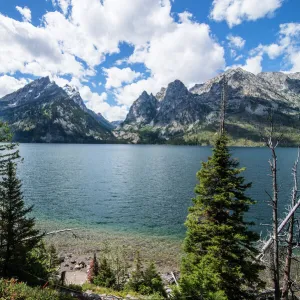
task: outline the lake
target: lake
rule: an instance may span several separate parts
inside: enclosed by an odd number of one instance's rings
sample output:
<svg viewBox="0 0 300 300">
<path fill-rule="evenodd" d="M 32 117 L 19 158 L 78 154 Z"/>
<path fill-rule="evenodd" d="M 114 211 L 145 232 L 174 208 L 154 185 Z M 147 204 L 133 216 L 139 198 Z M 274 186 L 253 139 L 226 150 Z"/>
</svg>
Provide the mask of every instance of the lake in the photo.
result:
<svg viewBox="0 0 300 300">
<path fill-rule="evenodd" d="M 19 175 L 22 180 L 25 200 L 28 205 L 34 204 L 34 214 L 39 222 L 55 222 L 62 228 L 73 226 L 125 232 L 140 233 L 152 236 L 166 236 L 178 238 L 183 238 L 185 231 L 184 223 L 197 180 L 195 174 L 199 170 L 201 161 L 206 161 L 212 150 L 208 147 L 186 146 L 143 145 L 99 145 L 65 144 L 20 144 L 20 151 L 24 161 L 18 168 Z M 265 230 L 269 227 L 257 225 L 270 223 L 271 209 L 266 202 L 268 198 L 265 191 L 271 189 L 271 181 L 268 162 L 270 151 L 265 148 L 231 148 L 233 155 L 239 159 L 241 165 L 247 168 L 244 175 L 248 181 L 252 181 L 253 185 L 249 193 L 257 202 L 249 211 L 246 217 L 255 222 L 257 231 Z M 289 202 L 292 183 L 291 169 L 297 154 L 297 148 L 278 148 L 281 213 Z"/>
</svg>

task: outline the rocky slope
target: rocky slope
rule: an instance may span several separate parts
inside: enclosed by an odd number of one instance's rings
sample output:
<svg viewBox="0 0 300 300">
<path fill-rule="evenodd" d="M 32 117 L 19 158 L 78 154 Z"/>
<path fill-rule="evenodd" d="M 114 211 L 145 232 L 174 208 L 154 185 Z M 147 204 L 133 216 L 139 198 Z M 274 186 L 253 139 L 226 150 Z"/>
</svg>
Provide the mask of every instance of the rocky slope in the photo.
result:
<svg viewBox="0 0 300 300">
<path fill-rule="evenodd" d="M 87 109 L 78 91 L 70 86 L 61 88 L 51 81 L 48 76 L 34 81 L 19 90 L 0 99 L 0 116 L 1 120 L 8 122 L 14 134 L 14 140 L 20 142 L 72 142 L 76 143 L 93 142 L 100 142 L 114 141 L 115 137 L 111 134 L 112 125 L 102 117 Z"/>
<path fill-rule="evenodd" d="M 133 104 L 123 124 L 115 131 L 115 135 L 134 143 L 161 142 L 199 144 L 210 144 L 218 127 L 220 102 L 223 86 L 223 79 L 225 74 L 228 83 L 227 87 L 228 101 L 226 111 L 227 130 L 232 137 L 233 144 L 244 145 L 259 144 L 262 140 L 262 136 L 265 129 L 269 124 L 270 110 L 274 115 L 274 121 L 278 126 L 280 131 L 285 132 L 285 145 L 300 144 L 300 73 L 290 74 L 278 73 L 262 73 L 255 75 L 239 68 L 230 70 L 202 84 L 197 84 L 189 90 L 178 80 L 170 83 L 166 89 L 162 89 L 155 97 L 144 92 Z"/>
</svg>

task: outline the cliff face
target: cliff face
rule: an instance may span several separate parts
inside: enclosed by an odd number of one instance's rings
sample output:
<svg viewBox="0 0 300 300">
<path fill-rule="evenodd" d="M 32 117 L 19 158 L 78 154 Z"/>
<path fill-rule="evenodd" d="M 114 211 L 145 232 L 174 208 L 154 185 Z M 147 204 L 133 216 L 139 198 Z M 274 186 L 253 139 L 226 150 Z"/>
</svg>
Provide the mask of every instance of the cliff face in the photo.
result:
<svg viewBox="0 0 300 300">
<path fill-rule="evenodd" d="M 126 120 L 118 129 L 117 135 L 127 134 L 134 135 L 135 142 L 143 142 L 141 134 L 147 129 L 157 134 L 158 142 L 162 142 L 175 140 L 183 142 L 200 142 L 210 140 L 218 127 L 220 102 L 222 91 L 222 81 L 225 74 L 228 82 L 227 92 L 228 100 L 226 112 L 227 130 L 234 140 L 241 139 L 256 142 L 260 141 L 262 128 L 268 126 L 268 114 L 273 111 L 275 122 L 288 133 L 287 143 L 295 143 L 300 142 L 299 132 L 300 126 L 299 118 L 300 106 L 300 73 L 291 74 L 275 73 L 262 73 L 255 75 L 239 68 L 230 70 L 202 84 L 197 84 L 189 90 L 178 80 L 170 83 L 166 89 L 162 89 L 156 96 L 156 101 L 145 92 L 132 106 Z M 152 109 L 144 109 L 148 105 Z"/>
<path fill-rule="evenodd" d="M 34 81 L 19 90 L 0 99 L 0 118 L 8 122 L 12 129 L 15 141 L 24 142 L 97 142 L 115 141 L 115 138 L 111 132 L 110 123 L 102 117 L 104 120 L 99 120 L 100 117 L 87 109 L 79 93 L 76 89 L 69 86 L 61 88 L 51 81 L 48 76 Z"/>
</svg>

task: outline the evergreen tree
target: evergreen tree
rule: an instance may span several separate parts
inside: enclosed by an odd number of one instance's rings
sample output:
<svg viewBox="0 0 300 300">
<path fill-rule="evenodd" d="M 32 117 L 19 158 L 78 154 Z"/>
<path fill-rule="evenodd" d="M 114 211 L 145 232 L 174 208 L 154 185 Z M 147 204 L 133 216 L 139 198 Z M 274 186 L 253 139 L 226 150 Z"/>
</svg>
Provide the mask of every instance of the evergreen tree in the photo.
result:
<svg viewBox="0 0 300 300">
<path fill-rule="evenodd" d="M 202 169 L 196 174 L 200 182 L 195 189 L 196 196 L 193 200 L 194 205 L 190 209 L 186 223 L 187 231 L 184 246 L 185 255 L 182 260 L 180 286 L 182 299 L 206 300 L 210 299 L 231 300 L 253 299 L 257 287 L 264 285 L 259 278 L 259 271 L 263 268 L 254 260 L 258 252 L 254 245 L 259 236 L 248 228 L 253 223 L 247 223 L 244 219 L 244 213 L 248 211 L 249 206 L 255 202 L 245 194 L 246 190 L 252 186 L 246 183 L 243 177 L 239 175 L 244 169 L 238 168 L 238 162 L 232 158 L 227 146 L 228 140 L 223 131 L 217 138 L 212 156 L 207 161 L 202 163 Z"/>
<path fill-rule="evenodd" d="M 12 141 L 12 134 L 7 124 L 0 121 L 0 143 L 1 141 L 0 150 L 0 176 L 6 175 L 5 174 L 7 170 L 7 166 L 8 162 L 13 161 L 20 159 L 19 151 L 17 147 L 18 147 L 18 144 L 10 142 Z"/>
<path fill-rule="evenodd" d="M 143 284 L 146 289 L 148 289 L 148 293 L 146 294 L 150 294 L 157 293 L 165 297 L 167 296 L 166 292 L 164 288 L 163 282 L 161 277 L 158 273 L 156 269 L 155 265 L 152 261 L 145 270 L 143 278 L 144 278 L 144 282 Z"/>
<path fill-rule="evenodd" d="M 98 275 L 94 277 L 93 282 L 94 284 L 99 286 L 106 287 L 110 288 L 115 286 L 116 282 L 116 278 L 114 273 L 105 257 L 103 257 L 100 261 Z"/>
<path fill-rule="evenodd" d="M 11 160 L 6 163 L 5 173 L 2 176 L 2 180 L 0 184 L 0 272 L 5 276 L 18 275 L 26 266 L 26 260 L 31 250 L 38 245 L 42 238 L 38 230 L 34 229 L 35 223 L 34 218 L 28 217 L 28 214 L 32 212 L 32 207 L 25 207 L 21 190 L 21 183 L 16 175 L 16 164 Z"/>
<path fill-rule="evenodd" d="M 126 286 L 127 286 L 128 289 L 138 292 L 139 291 L 139 287 L 143 284 L 144 280 L 144 275 L 142 263 L 139 251 L 137 251 L 135 259 L 135 265 L 134 269 L 131 273 L 130 279 L 129 280 Z"/>
</svg>

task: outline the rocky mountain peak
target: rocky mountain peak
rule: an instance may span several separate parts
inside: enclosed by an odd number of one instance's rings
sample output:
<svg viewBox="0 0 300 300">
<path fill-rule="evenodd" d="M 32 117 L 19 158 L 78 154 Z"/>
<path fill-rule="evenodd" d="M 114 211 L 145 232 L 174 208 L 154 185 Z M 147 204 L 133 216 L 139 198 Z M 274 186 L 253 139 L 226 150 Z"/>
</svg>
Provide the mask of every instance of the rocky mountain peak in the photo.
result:
<svg viewBox="0 0 300 300">
<path fill-rule="evenodd" d="M 150 97 L 148 93 L 145 91 L 144 90 L 139 98 L 142 99 L 148 99 Z"/>
<path fill-rule="evenodd" d="M 66 84 L 63 88 L 66 93 L 70 96 L 75 96 L 73 95 L 79 94 L 78 88 L 77 88 L 73 86 L 71 86 L 67 84 L 67 86 Z"/>
<path fill-rule="evenodd" d="M 143 124 L 145 124 L 151 120 L 155 116 L 158 104 L 158 100 L 151 94 L 150 96 L 145 90 L 133 104 L 131 107 L 129 112 L 124 122 L 124 124 L 129 123 L 134 123 L 138 125 Z"/>
<path fill-rule="evenodd" d="M 162 87 L 160 91 L 155 95 L 157 96 L 155 96 L 158 101 L 162 101 L 164 98 L 166 94 L 166 90 L 168 90 L 164 87 Z"/>
<path fill-rule="evenodd" d="M 61 142 L 71 142 L 100 141 L 104 139 L 114 139 L 111 133 L 113 126 L 104 118 L 87 109 L 80 95 L 78 89 L 67 85 L 63 88 L 59 87 L 55 82 L 51 82 L 48 76 L 31 82 L 19 90 L 0 99 L 0 119 L 9 123 L 14 133 L 14 139 L 18 141 Z"/>
<path fill-rule="evenodd" d="M 169 84 L 165 93 L 165 99 L 167 98 L 171 98 L 185 96 L 189 93 L 188 90 L 184 84 L 179 80 L 174 80 L 176 81 L 172 82 Z"/>
<path fill-rule="evenodd" d="M 82 110 L 87 111 L 87 109 L 84 103 L 83 99 L 82 99 L 80 94 L 78 88 L 69 85 L 65 85 L 63 88 L 63 89 L 69 97 L 70 98 L 77 104 L 81 107 Z"/>
</svg>

